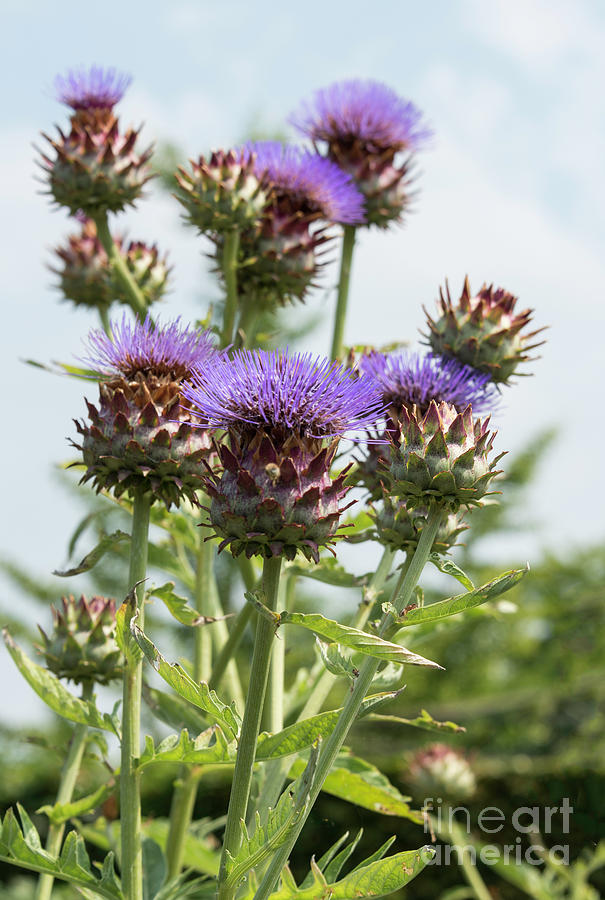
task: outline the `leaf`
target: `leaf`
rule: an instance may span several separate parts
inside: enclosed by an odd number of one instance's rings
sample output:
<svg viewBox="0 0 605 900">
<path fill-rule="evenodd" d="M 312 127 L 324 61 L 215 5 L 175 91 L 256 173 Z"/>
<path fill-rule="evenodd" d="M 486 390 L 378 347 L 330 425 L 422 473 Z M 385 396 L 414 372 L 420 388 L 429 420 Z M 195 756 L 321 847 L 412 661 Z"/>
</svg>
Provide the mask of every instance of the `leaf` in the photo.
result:
<svg viewBox="0 0 605 900">
<path fill-rule="evenodd" d="M 287 841 L 291 832 L 306 815 L 309 804 L 309 793 L 317 762 L 319 748 L 317 744 L 310 752 L 309 758 L 300 775 L 281 795 L 274 809 L 269 810 L 266 823 L 262 824 L 259 812 L 256 813 L 254 834 L 250 837 L 243 819 L 241 823 L 242 839 L 237 855 L 233 856 L 227 852 L 227 857 L 225 886 L 236 889 L 250 869 L 255 869 L 265 860 L 271 857 L 275 851 Z"/>
<path fill-rule="evenodd" d="M 131 624 L 137 613 L 137 600 L 136 589 L 143 581 L 139 581 L 132 586 L 124 601 L 118 609 L 116 613 L 116 642 L 130 666 L 136 665 L 142 659 L 143 653 L 134 638 L 131 632 Z"/>
<path fill-rule="evenodd" d="M 197 683 L 189 676 L 181 666 L 168 663 L 155 646 L 143 632 L 133 619 L 131 623 L 131 633 L 147 659 L 152 666 L 158 673 L 179 695 L 207 713 L 223 730 L 228 740 L 232 740 L 237 737 L 241 721 L 234 704 L 228 706 L 219 699 L 215 691 L 211 690 L 206 682 Z"/>
<path fill-rule="evenodd" d="M 435 852 L 431 846 L 425 846 L 413 851 L 405 851 L 386 858 L 381 857 L 388 845 L 383 845 L 376 854 L 356 867 L 341 879 L 335 882 L 329 881 L 316 862 L 311 860 L 311 872 L 302 885 L 298 887 L 288 866 L 283 871 L 277 891 L 270 894 L 269 900 L 329 900 L 354 900 L 354 898 L 377 898 L 389 896 L 407 885 L 421 872 L 434 856 Z M 255 884 L 252 880 L 241 900 L 252 900 L 255 892 Z"/>
<path fill-rule="evenodd" d="M 412 798 L 403 796 L 381 771 L 371 764 L 360 758 L 349 754 L 340 753 L 322 787 L 325 792 L 367 809 L 386 815 L 401 817 L 419 823 L 423 822 L 422 812 L 411 809 L 408 802 Z M 289 777 L 297 777 L 304 766 L 304 760 L 297 759 L 291 767 Z"/>
<path fill-rule="evenodd" d="M 153 900 L 161 889 L 166 879 L 167 871 L 167 863 L 163 852 L 159 844 L 147 835 L 142 837 L 142 858 L 143 880 L 143 900 Z"/>
<path fill-rule="evenodd" d="M 326 643 L 318 638 L 316 638 L 316 646 L 324 665 L 329 672 L 337 677 L 346 677 L 353 680 L 358 674 L 358 669 L 353 665 L 350 652 L 347 656 L 342 652 L 343 648 L 338 643 Z"/>
<path fill-rule="evenodd" d="M 529 565 L 522 569 L 512 570 L 503 574 L 474 590 L 425 606 L 410 610 L 397 619 L 397 626 L 405 627 L 448 617 L 482 604 L 506 592 L 516 585 L 529 572 Z"/>
<path fill-rule="evenodd" d="M 438 721 L 434 719 L 427 710 L 422 709 L 420 715 L 413 719 L 408 719 L 392 715 L 377 714 L 373 713 L 368 716 L 369 720 L 380 722 L 406 725 L 420 728 L 430 731 L 446 731 L 456 733 L 462 733 L 466 732 L 466 728 L 450 721 Z"/>
<path fill-rule="evenodd" d="M 186 599 L 174 593 L 175 582 L 169 582 L 157 588 L 152 588 L 149 592 L 151 596 L 155 596 L 162 600 L 174 618 L 182 624 L 189 626 L 196 626 L 210 624 L 220 620 L 219 618 L 206 616 L 200 615 L 198 611 L 189 605 Z M 231 616 L 222 616 L 220 619 L 223 620 Z"/>
<path fill-rule="evenodd" d="M 298 625 L 313 632 L 316 636 L 329 643 L 339 643 L 359 652 L 384 660 L 401 664 L 421 665 L 441 669 L 439 665 L 396 644 L 385 640 L 377 636 L 336 622 L 318 614 L 291 613 L 284 611 L 279 615 L 278 624 Z"/>
<path fill-rule="evenodd" d="M 235 741 L 228 742 L 223 732 L 217 726 L 213 726 L 193 739 L 185 729 L 178 735 L 170 735 L 162 740 L 156 747 L 151 737 L 147 735 L 145 739 L 145 748 L 141 756 L 137 767 L 139 771 L 153 763 L 160 762 L 172 763 L 176 762 L 200 765 L 233 764 L 235 760 L 237 746 Z"/>
<path fill-rule="evenodd" d="M 53 805 L 45 805 L 41 807 L 35 812 L 46 815 L 51 823 L 58 825 L 62 824 L 73 818 L 83 815 L 95 809 L 99 806 L 110 796 L 116 791 L 116 782 L 112 779 L 107 783 L 102 785 L 94 792 L 75 801 L 68 803 L 56 803 Z"/>
<path fill-rule="evenodd" d="M 289 566 L 287 570 L 289 574 L 311 578 L 332 585 L 344 587 L 361 587 L 367 584 L 372 573 L 358 576 L 346 571 L 333 556 L 322 560 L 317 564 L 311 564 L 297 563 Z"/>
<path fill-rule="evenodd" d="M 119 724 L 115 717 L 99 711 L 93 701 L 85 701 L 76 697 L 61 683 L 57 677 L 46 669 L 36 664 L 27 657 L 14 641 L 6 628 L 3 633 L 5 643 L 10 654 L 22 675 L 39 697 L 57 714 L 70 721 L 109 731 L 119 736 Z"/>
<path fill-rule="evenodd" d="M 117 530 L 109 535 L 105 535 L 100 541 L 81 561 L 77 566 L 63 571 L 57 570 L 53 571 L 53 574 L 60 577 L 69 577 L 83 573 L 93 568 L 103 555 L 112 549 L 119 543 L 125 541 L 130 541 L 130 535 L 120 530 Z"/>
<path fill-rule="evenodd" d="M 100 878 L 93 873 L 90 860 L 86 851 L 83 838 L 72 831 L 67 835 L 61 854 L 57 857 L 42 848 L 40 837 L 24 809 L 18 805 L 21 827 L 10 808 L 5 815 L 0 836 L 0 861 L 32 871 L 49 875 L 71 883 L 80 889 L 92 891 L 94 897 L 103 897 L 112 900 L 122 900 L 122 894 L 115 873 L 112 852 L 104 859 Z"/>
<path fill-rule="evenodd" d="M 53 360 L 50 365 L 47 363 L 43 363 L 33 359 L 27 358 L 22 360 L 22 362 L 33 367 L 38 368 L 56 375 L 66 375 L 88 381 L 99 382 L 99 373 L 91 369 L 83 368 Z"/>
<path fill-rule="evenodd" d="M 458 580 L 468 591 L 474 591 L 474 585 L 469 576 L 450 559 L 437 553 L 431 553 L 429 559 L 436 567 L 440 571 L 445 574 L 450 575 Z"/>
</svg>

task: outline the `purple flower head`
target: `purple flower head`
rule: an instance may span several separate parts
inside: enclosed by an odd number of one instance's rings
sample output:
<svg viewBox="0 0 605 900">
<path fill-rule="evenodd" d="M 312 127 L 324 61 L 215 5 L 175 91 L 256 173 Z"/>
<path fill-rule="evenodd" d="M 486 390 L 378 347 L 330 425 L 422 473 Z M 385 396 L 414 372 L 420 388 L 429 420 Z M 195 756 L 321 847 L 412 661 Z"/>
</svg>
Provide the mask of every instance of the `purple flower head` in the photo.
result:
<svg viewBox="0 0 605 900">
<path fill-rule="evenodd" d="M 315 141 L 325 141 L 329 143 L 348 144 L 360 141 L 372 151 L 379 152 L 383 150 L 412 150 L 417 148 L 430 137 L 432 131 L 422 122 L 422 113 L 414 104 L 399 97 L 395 91 L 380 82 L 369 80 L 348 80 L 338 82 L 316 92 L 311 102 L 305 103 L 291 119 L 292 124 L 301 132 Z"/>
<path fill-rule="evenodd" d="M 212 344 L 212 338 L 209 332 L 182 327 L 179 318 L 166 325 L 153 324 L 148 316 L 144 322 L 132 322 L 125 313 L 120 323 L 112 323 L 110 336 L 100 329 L 91 330 L 88 337 L 89 355 L 81 359 L 100 375 L 109 376 L 121 375 L 131 379 L 139 373 L 170 377 L 175 380 L 188 377 L 195 368 L 203 366 L 217 353 Z"/>
<path fill-rule="evenodd" d="M 455 360 L 437 356 L 406 352 L 388 355 L 374 351 L 361 359 L 359 368 L 365 375 L 374 379 L 382 392 L 385 402 L 401 406 L 417 405 L 422 411 L 427 411 L 431 401 L 447 403 L 462 411 L 471 403 L 474 414 L 494 408 L 497 391 L 489 376 Z"/>
<path fill-rule="evenodd" d="M 55 92 L 58 100 L 75 110 L 104 109 L 111 109 L 123 96 L 132 81 L 131 75 L 119 72 L 113 68 L 104 68 L 97 66 L 92 66 L 88 69 L 82 68 L 68 70 L 65 76 L 55 76 Z"/>
<path fill-rule="evenodd" d="M 365 221 L 364 200 L 351 178 L 334 163 L 310 151 L 294 145 L 284 145 L 277 141 L 249 142 L 244 149 L 249 158 L 253 155 L 255 173 L 259 179 L 266 177 L 280 199 L 285 199 L 294 207 L 306 214 L 318 214 L 328 221 L 346 224 L 360 224 Z"/>
<path fill-rule="evenodd" d="M 184 385 L 182 392 L 205 425 L 214 428 L 231 428 L 242 432 L 261 429 L 278 438 L 295 433 L 303 437 L 318 439 L 341 436 L 345 433 L 374 426 L 384 407 L 380 389 L 372 379 L 358 376 L 336 362 L 307 353 L 288 354 L 279 351 L 243 350 L 235 353 L 233 359 L 222 357 L 203 369 L 196 369 L 190 383 Z"/>
</svg>

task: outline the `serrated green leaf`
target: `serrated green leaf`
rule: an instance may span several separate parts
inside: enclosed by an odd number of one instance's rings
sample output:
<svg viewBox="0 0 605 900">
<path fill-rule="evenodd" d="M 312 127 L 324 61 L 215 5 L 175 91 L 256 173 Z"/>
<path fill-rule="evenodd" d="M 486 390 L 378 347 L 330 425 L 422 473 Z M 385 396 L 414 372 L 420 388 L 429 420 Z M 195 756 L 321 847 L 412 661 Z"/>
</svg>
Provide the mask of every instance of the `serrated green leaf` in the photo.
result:
<svg viewBox="0 0 605 900">
<path fill-rule="evenodd" d="M 316 636 L 329 643 L 340 643 L 354 650 L 379 659 L 396 663 L 426 666 L 441 669 L 439 665 L 394 643 L 385 640 L 375 635 L 347 626 L 326 618 L 319 614 L 307 614 L 283 611 L 279 617 L 279 624 L 297 625 L 313 632 Z"/>
<path fill-rule="evenodd" d="M 296 563 L 289 566 L 287 571 L 293 575 L 314 579 L 330 585 L 345 587 L 364 587 L 369 581 L 372 573 L 367 573 L 359 576 L 346 571 L 335 558 L 331 557 L 322 560 L 317 564 Z"/>
<path fill-rule="evenodd" d="M 457 580 L 469 591 L 473 591 L 475 587 L 472 581 L 468 575 L 450 559 L 437 553 L 431 553 L 429 559 L 436 567 L 442 573 L 452 576 Z"/>
<path fill-rule="evenodd" d="M 322 787 L 325 792 L 378 813 L 409 819 L 420 824 L 423 820 L 422 813 L 411 809 L 409 805 L 410 797 L 404 797 L 379 769 L 362 759 L 342 752 L 337 759 Z M 297 777 L 304 766 L 304 760 L 297 759 L 291 767 L 289 777 Z"/>
<path fill-rule="evenodd" d="M 116 613 L 116 642 L 118 645 L 129 665 L 135 665 L 142 659 L 143 653 L 134 638 L 131 632 L 131 624 L 137 613 L 137 603 L 136 588 L 143 582 L 138 582 L 132 586 L 124 601 L 118 609 Z"/>
<path fill-rule="evenodd" d="M 271 857 L 277 848 L 283 845 L 292 831 L 306 814 L 309 803 L 309 793 L 318 758 L 318 745 L 311 750 L 307 762 L 299 776 L 281 795 L 274 809 L 269 810 L 266 823 L 262 825 L 259 813 L 256 813 L 254 833 L 250 837 L 244 821 L 241 822 L 242 838 L 240 848 L 235 856 L 227 855 L 226 877 L 225 885 L 236 889 L 249 871 L 257 867 L 265 860 Z"/>
<path fill-rule="evenodd" d="M 155 646 L 138 626 L 134 617 L 131 623 L 131 633 L 150 664 L 158 673 L 179 695 L 207 713 L 223 730 L 228 740 L 232 740 L 236 738 L 239 732 L 241 721 L 234 704 L 228 706 L 219 699 L 215 691 L 211 690 L 206 682 L 197 683 L 189 676 L 181 666 L 168 663 Z"/>
<path fill-rule="evenodd" d="M 375 859 L 372 855 L 370 863 L 366 860 L 338 881 L 330 883 L 313 860 L 311 864 L 311 877 L 305 880 L 305 887 L 297 887 L 289 868 L 285 867 L 282 873 L 278 889 L 270 895 L 269 900 L 319 900 L 323 898 L 331 900 L 355 900 L 363 898 L 379 898 L 389 896 L 411 882 L 425 867 L 433 857 L 435 852 L 431 846 L 425 846 L 413 851 L 405 851 L 386 858 Z M 254 886 L 250 885 L 240 900 L 252 900 L 254 893 Z"/>
<path fill-rule="evenodd" d="M 106 784 L 102 785 L 94 792 L 79 799 L 65 804 L 57 803 L 53 805 L 46 805 L 39 808 L 37 813 L 46 815 L 51 823 L 57 825 L 62 824 L 72 819 L 83 815 L 95 809 L 99 806 L 110 796 L 116 791 L 116 782 L 112 779 Z"/>
<path fill-rule="evenodd" d="M 141 770 L 153 763 L 162 762 L 172 763 L 177 762 L 188 764 L 202 765 L 233 764 L 235 760 L 237 745 L 234 739 L 229 743 L 219 726 L 213 726 L 193 739 L 185 729 L 178 735 L 171 735 L 163 739 L 156 747 L 151 737 L 147 735 L 145 739 L 145 748 L 140 758 L 137 768 Z"/>
<path fill-rule="evenodd" d="M 68 834 L 59 858 L 43 850 L 38 833 L 23 809 L 19 808 L 22 827 L 20 827 L 11 808 L 7 811 L 2 824 L 2 832 L 0 840 L 0 861 L 69 882 L 85 892 L 90 891 L 92 896 L 107 898 L 111 900 L 123 900 L 113 865 L 113 854 L 109 855 L 104 861 L 100 878 L 94 874 L 82 837 L 73 831 Z"/>
<path fill-rule="evenodd" d="M 70 721 L 111 732 L 119 736 L 119 725 L 115 717 L 100 712 L 93 701 L 85 701 L 72 695 L 54 674 L 30 660 L 13 640 L 8 630 L 4 628 L 3 633 L 6 646 L 17 667 L 25 679 L 42 700 L 57 714 Z"/>
<path fill-rule="evenodd" d="M 162 600 L 171 614 L 178 622 L 187 626 L 198 626 L 211 624 L 219 620 L 219 618 L 200 615 L 198 611 L 189 605 L 186 599 L 174 593 L 175 582 L 169 582 L 157 588 L 152 588 L 149 592 L 151 596 L 155 596 Z M 221 616 L 222 621 L 229 616 Z"/>
<path fill-rule="evenodd" d="M 397 626 L 405 627 L 448 617 L 480 605 L 504 593 L 514 587 L 529 572 L 529 565 L 522 569 L 512 570 L 503 574 L 472 591 L 408 611 L 402 616 L 397 619 Z"/>
<path fill-rule="evenodd" d="M 99 542 L 81 561 L 77 566 L 61 571 L 56 569 L 53 574 L 60 577 L 71 577 L 86 572 L 93 568 L 103 555 L 112 549 L 118 544 L 125 541 L 130 541 L 130 534 L 117 530 L 111 534 L 104 536 Z"/>
<path fill-rule="evenodd" d="M 340 873 L 355 850 L 363 834 L 363 829 L 359 829 L 358 833 L 352 841 L 339 852 L 327 866 L 322 865 L 322 860 L 319 861 L 318 866 L 324 875 L 327 882 L 338 880 Z M 306 878 L 300 887 L 307 887 Z"/>
<path fill-rule="evenodd" d="M 399 724 L 421 728 L 430 731 L 446 731 L 454 733 L 464 733 L 466 728 L 450 721 L 438 721 L 433 718 L 427 710 L 422 709 L 420 715 L 413 719 L 409 719 L 393 715 L 377 714 L 372 713 L 368 717 L 369 720 L 388 723 Z"/>
<path fill-rule="evenodd" d="M 358 670 L 351 660 L 351 653 L 345 654 L 341 645 L 334 643 L 327 643 L 316 637 L 316 646 L 323 664 L 329 672 L 337 677 L 346 677 L 353 680 L 358 674 Z"/>
</svg>

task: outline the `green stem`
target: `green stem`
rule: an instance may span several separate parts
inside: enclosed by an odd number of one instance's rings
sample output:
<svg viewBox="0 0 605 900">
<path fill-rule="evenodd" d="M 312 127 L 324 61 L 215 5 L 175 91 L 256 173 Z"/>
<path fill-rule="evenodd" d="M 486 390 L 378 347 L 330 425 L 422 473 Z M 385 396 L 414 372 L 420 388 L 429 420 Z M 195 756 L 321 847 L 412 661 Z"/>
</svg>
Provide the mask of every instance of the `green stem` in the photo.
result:
<svg viewBox="0 0 605 900">
<path fill-rule="evenodd" d="M 136 762 L 140 753 L 140 722 L 142 675 L 142 660 L 127 659 L 123 679 L 122 735 L 120 781 L 121 831 L 121 867 L 122 889 L 125 900 L 143 900 L 141 828 L 140 777 L 136 769 Z M 129 575 L 129 589 L 146 578 L 148 550 L 148 540 L 151 497 L 149 493 L 138 493 L 134 496 Z M 144 583 L 139 583 L 135 591 L 139 627 L 144 628 Z"/>
<path fill-rule="evenodd" d="M 192 820 L 199 783 L 202 772 L 201 767 L 183 766 L 173 794 L 170 815 L 169 831 L 166 846 L 166 854 L 169 878 L 175 878 L 180 874 L 183 863 L 186 836 Z M 210 597 L 213 574 L 214 548 L 212 542 L 204 540 L 201 534 L 198 549 L 194 598 L 196 611 L 202 616 L 210 616 Z M 194 646 L 193 677 L 196 682 L 208 681 L 212 665 L 212 647 L 211 626 L 201 624 L 194 629 Z M 203 504 L 205 498 L 200 498 Z"/>
<path fill-rule="evenodd" d="M 306 813 L 288 837 L 288 841 L 277 850 L 257 891 L 254 896 L 254 900 L 267 900 L 275 885 L 312 807 L 357 715 L 379 665 L 379 660 L 369 657 L 361 666 L 353 690 L 349 695 L 333 731 L 320 752 L 316 770 L 310 790 Z M 394 606 L 398 607 L 407 605 L 430 554 L 443 515 L 441 507 L 433 507 L 422 531 L 420 539 L 407 571 L 399 580 L 392 594 L 391 601 Z M 383 636 L 391 624 L 391 614 L 384 612 L 378 633 Z"/>
<path fill-rule="evenodd" d="M 56 804 L 63 804 L 71 802 L 75 785 L 79 772 L 85 748 L 88 730 L 88 726 L 82 724 L 74 728 L 67 756 L 62 771 L 56 799 Z M 59 855 L 66 824 L 54 824 L 50 823 L 45 849 L 50 854 L 55 857 Z M 53 875 L 42 874 L 39 878 L 35 896 L 35 900 L 50 900 L 54 881 Z M 84 682 L 82 689 L 82 700 L 88 700 L 92 697 L 93 689 L 93 682 Z"/>
<path fill-rule="evenodd" d="M 439 827 L 437 820 L 432 816 L 430 820 L 435 831 L 442 839 L 446 840 L 456 848 L 458 861 L 476 900 L 491 900 L 492 896 L 486 886 L 468 851 L 466 836 L 452 819 L 450 828 L 449 820 L 450 816 L 450 808 L 445 805 L 442 809 L 442 819 L 445 813 L 446 822 Z"/>
<path fill-rule="evenodd" d="M 225 235 L 222 257 L 222 267 L 226 291 L 226 295 L 223 319 L 223 326 L 221 336 L 221 348 L 226 347 L 232 343 L 235 321 L 238 305 L 237 271 L 240 236 L 238 229 L 234 229 Z"/>
<path fill-rule="evenodd" d="M 219 596 L 215 579 L 213 575 L 209 597 L 209 604 L 210 614 L 218 619 L 211 627 L 211 634 L 215 653 L 218 657 L 229 640 L 229 633 L 227 624 L 223 617 L 224 611 Z M 240 711 L 244 709 L 245 701 L 236 658 L 232 654 L 226 663 L 225 672 L 225 689 L 231 700 L 233 700 Z"/>
<path fill-rule="evenodd" d="M 121 253 L 115 243 L 109 229 L 107 212 L 99 212 L 94 218 L 98 237 L 107 254 L 110 263 L 114 272 L 121 282 L 129 304 L 142 321 L 148 313 L 144 295 L 134 279 Z"/>
<path fill-rule="evenodd" d="M 102 305 L 98 307 L 99 315 L 102 327 L 106 335 L 111 338 L 111 325 L 109 315 L 109 306 Z"/>
<path fill-rule="evenodd" d="M 343 342 L 349 290 L 351 270 L 356 234 L 356 227 L 352 225 L 345 225 L 344 229 L 338 290 L 337 303 L 334 322 L 333 335 L 331 354 L 332 358 L 339 359 L 343 357 Z"/>
<path fill-rule="evenodd" d="M 284 726 L 284 688 L 285 666 L 285 636 L 284 632 L 276 637 L 271 658 L 269 675 L 263 716 L 264 720 L 263 728 L 274 734 L 282 730 Z M 277 608 L 284 610 L 289 610 L 296 581 L 296 577 L 287 575 L 281 579 Z"/>
<path fill-rule="evenodd" d="M 235 855 L 239 849 L 241 830 L 240 820 L 245 819 L 249 796 L 257 742 L 264 700 L 275 629 L 273 623 L 264 616 L 258 615 L 255 641 L 246 706 L 239 741 L 225 830 L 218 882 L 217 900 L 232 900 L 236 890 L 225 883 L 226 877 L 227 854 Z M 272 611 L 276 610 L 281 562 L 281 557 L 264 559 L 262 582 L 265 605 Z"/>
<path fill-rule="evenodd" d="M 235 349 L 249 349 L 253 346 L 256 334 L 256 325 L 259 314 L 258 304 L 256 298 L 252 297 L 245 300 L 242 305 L 235 342 Z"/>
<path fill-rule="evenodd" d="M 387 547 L 384 551 L 378 567 L 363 592 L 363 597 L 352 625 L 356 628 L 363 629 L 366 624 L 378 596 L 390 572 L 396 552 Z M 289 758 L 269 762 L 265 765 L 266 773 L 256 806 L 263 821 L 269 809 L 274 807 L 284 787 L 291 764 Z M 337 678 L 322 665 L 320 674 L 312 687 L 309 697 L 296 721 L 300 722 L 315 715 L 320 712 Z"/>
</svg>

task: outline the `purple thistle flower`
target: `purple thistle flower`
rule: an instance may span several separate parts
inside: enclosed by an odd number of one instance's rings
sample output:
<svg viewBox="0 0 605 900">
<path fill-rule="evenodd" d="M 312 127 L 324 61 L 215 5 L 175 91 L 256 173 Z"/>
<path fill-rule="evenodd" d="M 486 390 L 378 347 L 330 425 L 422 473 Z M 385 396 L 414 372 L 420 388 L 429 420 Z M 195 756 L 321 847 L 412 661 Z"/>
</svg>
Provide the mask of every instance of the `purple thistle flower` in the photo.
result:
<svg viewBox="0 0 605 900">
<path fill-rule="evenodd" d="M 120 323 L 112 323 L 110 336 L 100 329 L 92 330 L 88 337 L 89 355 L 81 359 L 101 375 L 133 377 L 138 373 L 158 375 L 167 375 L 176 380 L 188 377 L 195 367 L 204 365 L 217 352 L 212 343 L 212 337 L 208 331 L 195 330 L 182 326 L 179 318 L 166 325 L 153 324 L 148 316 L 144 322 L 132 322 L 125 313 Z"/>
<path fill-rule="evenodd" d="M 347 224 L 362 224 L 365 220 L 363 197 L 354 184 L 352 178 L 333 162 L 298 146 L 281 144 L 277 141 L 249 142 L 243 150 L 253 161 L 255 173 L 260 180 L 266 175 L 280 199 L 285 199 L 305 214 L 318 214 L 327 221 Z"/>
<path fill-rule="evenodd" d="M 384 407 L 380 389 L 373 379 L 361 377 L 333 361 L 307 353 L 288 354 L 277 351 L 244 351 L 235 352 L 233 359 L 222 357 L 213 362 L 213 366 L 195 370 L 191 382 L 184 385 L 182 393 L 196 411 L 202 422 L 212 428 L 230 428 L 238 431 L 263 430 L 280 438 L 291 434 L 319 440 L 374 426 Z"/>
<path fill-rule="evenodd" d="M 83 67 L 75 69 L 70 69 L 65 76 L 56 76 L 54 84 L 57 99 L 61 102 L 75 110 L 104 109 L 111 109 L 123 96 L 132 81 L 131 76 L 125 73 L 121 73 L 113 68 L 104 68 L 92 65 L 88 70 Z"/>
<path fill-rule="evenodd" d="M 372 153 L 384 150 L 415 150 L 431 136 L 431 131 L 422 121 L 422 113 L 414 104 L 399 97 L 395 91 L 380 82 L 369 80 L 347 80 L 338 82 L 316 92 L 311 102 L 304 103 L 298 112 L 292 116 L 291 123 L 301 132 L 313 140 L 343 145 L 361 141 Z"/>
<path fill-rule="evenodd" d="M 432 401 L 447 403 L 462 411 L 471 403 L 474 414 L 494 408 L 497 391 L 489 376 L 455 360 L 433 355 L 424 355 L 406 352 L 387 355 L 374 351 L 360 360 L 359 369 L 366 375 L 373 378 L 380 387 L 385 401 L 400 406 L 416 405 L 425 413 Z"/>
</svg>

